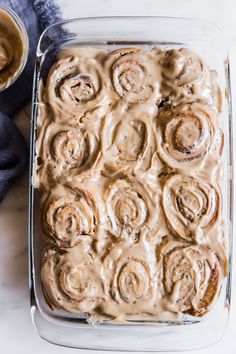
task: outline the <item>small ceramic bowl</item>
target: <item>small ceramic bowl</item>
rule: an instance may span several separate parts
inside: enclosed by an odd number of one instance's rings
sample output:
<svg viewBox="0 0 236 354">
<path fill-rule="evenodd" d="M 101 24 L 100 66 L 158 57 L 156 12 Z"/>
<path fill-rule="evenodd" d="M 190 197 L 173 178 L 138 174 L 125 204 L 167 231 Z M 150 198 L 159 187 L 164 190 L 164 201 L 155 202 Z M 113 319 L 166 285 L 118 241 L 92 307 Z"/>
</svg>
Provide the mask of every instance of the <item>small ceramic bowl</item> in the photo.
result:
<svg viewBox="0 0 236 354">
<path fill-rule="evenodd" d="M 27 32 L 25 27 L 22 21 L 18 15 L 12 10 L 8 7 L 4 5 L 0 5 L 0 11 L 5 13 L 7 18 L 9 16 L 9 20 L 13 22 L 17 30 L 19 31 L 20 39 L 22 43 L 22 53 L 19 60 L 18 64 L 14 70 L 9 76 L 6 81 L 5 79 L 2 84 L 0 82 L 0 92 L 3 91 L 13 84 L 21 74 L 26 64 L 28 56 L 29 48 L 29 41 Z M 1 37 L 1 32 L 0 35 Z"/>
</svg>

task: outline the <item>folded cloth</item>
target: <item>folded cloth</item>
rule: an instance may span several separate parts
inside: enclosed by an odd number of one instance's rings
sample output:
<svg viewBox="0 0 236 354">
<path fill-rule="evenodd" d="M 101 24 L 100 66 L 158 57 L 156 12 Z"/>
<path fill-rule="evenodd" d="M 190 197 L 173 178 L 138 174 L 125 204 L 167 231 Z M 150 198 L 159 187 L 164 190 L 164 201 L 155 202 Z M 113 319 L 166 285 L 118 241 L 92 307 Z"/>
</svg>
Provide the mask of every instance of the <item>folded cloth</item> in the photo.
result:
<svg viewBox="0 0 236 354">
<path fill-rule="evenodd" d="M 7 116 L 0 112 L 0 199 L 1 201 L 6 192 L 13 181 L 25 168 L 27 164 L 28 156 L 28 149 L 25 141 L 22 135 L 18 129 Z"/>
<path fill-rule="evenodd" d="M 57 5 L 51 0 L 1 0 L 1 2 L 9 7 L 19 15 L 26 27 L 29 38 L 29 57 L 25 68 L 19 79 L 11 86 L 0 94 L 0 200 L 2 200 L 10 185 L 22 172 L 26 167 L 28 163 L 28 151 L 25 140 L 18 129 L 14 124 L 7 116 L 12 116 L 20 109 L 31 99 L 32 93 L 33 76 L 36 48 L 39 37 L 45 28 L 51 24 L 61 19 L 61 14 Z"/>
</svg>

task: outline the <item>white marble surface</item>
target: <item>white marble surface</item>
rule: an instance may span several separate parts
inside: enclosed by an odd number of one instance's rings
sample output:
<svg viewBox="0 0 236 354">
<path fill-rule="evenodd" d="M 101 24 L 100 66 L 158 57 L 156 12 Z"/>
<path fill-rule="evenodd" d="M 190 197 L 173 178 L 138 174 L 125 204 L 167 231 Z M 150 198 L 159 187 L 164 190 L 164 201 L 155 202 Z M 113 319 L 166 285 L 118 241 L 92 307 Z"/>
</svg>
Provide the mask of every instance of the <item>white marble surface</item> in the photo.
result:
<svg viewBox="0 0 236 354">
<path fill-rule="evenodd" d="M 14 184 L 0 207 L 0 336 L 0 354 L 51 354 L 58 353 L 66 354 L 73 353 L 72 349 L 61 348 L 47 343 L 38 337 L 34 330 L 30 317 L 29 306 L 27 258 L 27 204 L 28 198 L 27 173 Z M 161 15 L 195 17 L 217 24 L 224 32 L 229 44 L 231 60 L 232 86 L 232 91 L 236 90 L 236 26 L 235 22 L 236 2 L 232 0 L 142 0 L 57 0 L 62 7 L 65 18 L 92 16 L 117 15 Z M 235 354 L 236 316 L 236 303 L 234 299 L 236 295 L 236 279 L 234 271 L 233 280 L 232 313 L 226 334 L 222 340 L 216 345 L 207 349 L 195 352 L 201 354 L 220 354 L 224 352 L 228 354 Z M 16 118 L 17 124 L 28 138 L 30 119 L 30 107 L 26 107 Z"/>
</svg>

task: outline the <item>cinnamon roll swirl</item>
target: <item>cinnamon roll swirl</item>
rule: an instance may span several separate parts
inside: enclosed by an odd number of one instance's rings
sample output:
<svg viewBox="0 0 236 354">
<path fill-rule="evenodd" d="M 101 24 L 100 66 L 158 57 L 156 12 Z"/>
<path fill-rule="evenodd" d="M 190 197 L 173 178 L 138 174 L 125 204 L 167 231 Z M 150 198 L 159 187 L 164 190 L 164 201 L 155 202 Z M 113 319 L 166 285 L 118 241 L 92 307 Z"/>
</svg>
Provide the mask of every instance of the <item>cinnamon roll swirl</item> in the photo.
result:
<svg viewBox="0 0 236 354">
<path fill-rule="evenodd" d="M 183 312 L 195 316 L 201 316 L 211 309 L 214 302 L 218 297 L 223 277 L 218 259 L 212 250 L 206 246 L 196 246 L 174 241 L 170 241 L 160 246 L 157 253 L 159 261 L 159 278 L 160 282 L 159 285 L 163 295 L 167 300 L 167 306 L 170 311 Z"/>
<path fill-rule="evenodd" d="M 130 113 L 117 111 L 114 112 L 107 115 L 103 132 L 103 145 L 105 160 L 104 165 L 107 173 L 112 175 L 112 174 L 123 171 L 130 172 L 134 169 L 137 170 L 147 170 L 151 167 L 154 153 L 156 152 L 155 128 L 150 116 L 148 113 L 140 114 L 134 112 Z"/>
<path fill-rule="evenodd" d="M 97 58 L 101 51 L 89 49 L 86 52 L 78 51 L 72 56 L 61 59 L 53 65 L 48 75 L 46 89 L 46 100 L 50 103 L 50 107 L 54 110 L 56 119 L 64 120 L 65 113 L 71 116 L 80 116 L 89 110 L 94 109 L 98 106 L 106 104 L 107 96 L 104 92 L 103 88 L 102 71 L 101 66 Z"/>
<path fill-rule="evenodd" d="M 217 81 L 215 71 L 210 71 L 208 67 L 200 56 L 186 48 L 178 50 L 173 49 L 165 52 L 161 55 L 160 63 L 162 68 L 162 76 L 163 78 L 161 88 L 164 100 L 175 105 L 182 103 L 194 102 L 199 100 L 215 108 L 220 111 L 220 106 L 221 96 L 219 87 Z"/>
<path fill-rule="evenodd" d="M 95 204 L 92 194 L 87 191 L 77 190 L 75 195 L 67 193 L 64 196 L 58 197 L 53 196 L 51 201 L 47 203 L 43 215 L 43 225 L 46 232 L 57 245 L 61 247 L 72 247 L 81 241 L 81 236 L 88 235 L 93 235 L 98 224 L 99 220 L 99 212 Z"/>
<path fill-rule="evenodd" d="M 118 179 L 110 183 L 104 196 L 106 207 L 107 219 L 108 217 L 107 226 L 108 230 L 116 237 L 127 238 L 131 241 L 136 240 L 141 230 L 142 230 L 144 234 L 150 234 L 157 225 L 158 214 L 157 205 L 151 197 L 149 191 L 136 179 L 130 176 Z"/>
<path fill-rule="evenodd" d="M 92 113 L 89 118 L 78 124 L 73 125 L 54 122 L 44 126 L 41 130 L 37 142 L 37 159 L 35 168 L 37 169 L 37 174 L 39 177 L 38 185 L 41 190 L 50 190 L 58 184 L 62 183 L 67 177 L 89 175 L 92 169 L 95 171 L 99 168 L 99 164 L 101 160 L 101 141 L 99 133 L 100 131 L 100 122 L 92 122 L 97 118 Z"/>
<path fill-rule="evenodd" d="M 120 308 L 119 312 L 127 312 L 131 314 L 135 312 L 135 308 L 139 307 L 139 310 L 144 309 L 152 298 L 153 298 L 156 285 L 155 280 L 155 265 L 153 261 L 155 258 L 155 254 L 150 250 L 145 249 L 145 245 L 135 244 L 131 248 L 129 244 L 123 243 L 118 243 L 111 248 L 103 263 L 104 271 L 104 275 L 106 280 L 105 285 L 106 293 L 110 295 L 113 298 Z"/>
<path fill-rule="evenodd" d="M 161 159 L 171 167 L 179 169 L 184 171 L 190 168 L 194 167 L 195 170 L 201 168 L 208 153 L 215 141 L 216 135 L 216 120 L 215 113 L 202 105 L 197 104 L 193 104 L 189 106 L 181 106 L 171 111 L 166 111 L 158 116 L 157 131 L 158 152 Z"/>
<path fill-rule="evenodd" d="M 163 188 L 163 197 L 162 202 L 167 221 L 172 230 L 175 234 L 188 241 L 203 242 L 207 232 L 217 221 L 221 212 L 221 196 L 219 191 L 214 187 L 206 182 L 190 177 L 182 175 L 174 175 L 168 179 Z"/>
<path fill-rule="evenodd" d="M 146 52 L 136 48 L 122 48 L 110 53 L 107 62 L 110 72 L 112 86 L 119 98 L 123 98 L 130 103 L 141 103 L 150 100 L 150 101 L 157 102 L 160 97 L 159 89 L 160 83 L 159 72 L 155 64 L 155 56 L 150 52 Z"/>
<path fill-rule="evenodd" d="M 57 134 L 54 138 L 52 144 L 52 150 L 55 161 L 56 161 L 64 167 L 70 166 L 71 168 L 82 165 L 86 157 L 86 153 L 89 147 L 88 141 L 84 135 L 80 130 L 76 129 L 75 131 L 71 130 L 63 131 Z"/>
<path fill-rule="evenodd" d="M 47 250 L 44 255 L 41 271 L 41 278 L 46 299 L 50 307 L 54 309 L 63 310 L 76 313 L 89 312 L 93 310 L 103 302 L 104 298 L 104 294 L 102 280 L 102 266 L 100 261 L 92 249 L 89 242 L 82 242 L 73 248 L 63 251 L 52 249 Z"/>
<path fill-rule="evenodd" d="M 70 128 L 64 130 L 60 130 L 55 134 L 51 140 L 51 148 L 50 152 L 53 160 L 57 168 L 52 171 L 53 175 L 55 175 L 55 178 L 64 174 L 75 174 L 77 175 L 97 165 L 99 158 L 100 147 L 100 143 L 97 137 L 92 131 L 77 127 L 77 128 L 68 127 Z"/>
</svg>

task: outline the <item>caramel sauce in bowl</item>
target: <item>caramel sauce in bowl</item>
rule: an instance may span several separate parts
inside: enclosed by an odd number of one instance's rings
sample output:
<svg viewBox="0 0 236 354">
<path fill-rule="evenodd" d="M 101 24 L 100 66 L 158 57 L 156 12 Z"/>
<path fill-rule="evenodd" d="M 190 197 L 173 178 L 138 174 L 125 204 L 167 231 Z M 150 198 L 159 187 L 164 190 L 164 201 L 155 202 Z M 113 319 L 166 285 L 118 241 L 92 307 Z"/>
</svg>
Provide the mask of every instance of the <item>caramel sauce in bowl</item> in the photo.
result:
<svg viewBox="0 0 236 354">
<path fill-rule="evenodd" d="M 29 42 L 27 33 L 24 25 L 18 15 L 5 5 L 0 5 L 0 92 L 7 88 L 19 77 L 23 70 L 25 66 L 27 60 L 29 48 Z"/>
</svg>

